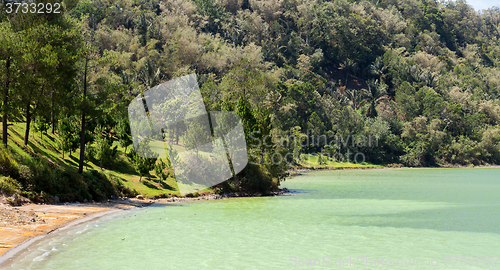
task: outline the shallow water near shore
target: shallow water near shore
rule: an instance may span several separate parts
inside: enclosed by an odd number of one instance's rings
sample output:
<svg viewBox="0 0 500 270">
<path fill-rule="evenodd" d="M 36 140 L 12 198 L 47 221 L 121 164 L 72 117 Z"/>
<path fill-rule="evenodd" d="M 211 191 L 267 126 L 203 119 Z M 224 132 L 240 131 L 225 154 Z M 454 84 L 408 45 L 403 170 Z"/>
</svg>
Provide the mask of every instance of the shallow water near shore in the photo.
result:
<svg viewBox="0 0 500 270">
<path fill-rule="evenodd" d="M 177 205 L 162 205 L 126 211 L 83 224 L 47 237 L 35 244 L 2 267 L 17 269 L 278 269 L 299 268 L 406 269 L 500 269 L 500 169 L 483 169 L 390 169 L 311 172 L 288 180 L 282 184 L 293 192 L 289 195 L 255 198 L 236 198 L 224 200 L 188 202 Z"/>
</svg>

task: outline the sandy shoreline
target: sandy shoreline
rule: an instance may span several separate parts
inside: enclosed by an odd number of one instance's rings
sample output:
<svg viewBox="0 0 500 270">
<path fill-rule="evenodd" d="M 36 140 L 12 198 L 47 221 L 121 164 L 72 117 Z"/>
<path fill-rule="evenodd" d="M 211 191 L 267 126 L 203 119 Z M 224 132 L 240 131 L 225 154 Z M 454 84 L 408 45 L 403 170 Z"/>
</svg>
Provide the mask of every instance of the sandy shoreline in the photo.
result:
<svg viewBox="0 0 500 270">
<path fill-rule="evenodd" d="M 3 254 L 0 257 L 0 266 L 11 259 L 34 243 L 53 233 L 65 230 L 77 225 L 83 223 L 96 219 L 115 212 L 120 211 L 120 209 L 108 209 L 102 208 L 102 210 L 100 209 L 96 212 L 86 215 L 83 217 L 78 218 L 67 221 L 60 222 L 59 224 L 53 224 L 56 228 L 48 231 L 42 230 L 38 230 L 34 236 L 25 233 L 21 230 L 15 230 L 12 234 L 7 233 L 10 237 L 12 245 L 9 247 L 2 250 Z M 92 208 L 91 206 L 86 208 Z"/>
<path fill-rule="evenodd" d="M 152 204 L 150 200 L 127 200 L 116 200 L 103 203 L 70 203 L 53 205 L 41 204 L 30 204 L 14 207 L 4 204 L 0 204 L 0 265 L 20 252 L 36 241 L 48 235 L 91 220 L 119 211 Z"/>
<path fill-rule="evenodd" d="M 224 196 L 213 194 L 192 198 L 180 198 L 174 197 L 166 199 L 148 200 L 150 199 L 131 199 L 125 198 L 114 200 L 110 200 L 104 203 L 69 203 L 52 205 L 46 204 L 28 204 L 15 207 L 5 204 L 0 204 L 0 266 L 20 252 L 24 250 L 32 244 L 50 234 L 65 230 L 76 225 L 93 220 L 118 211 L 157 204 L 167 204 L 194 201 L 226 199 L 230 197 L 245 197 L 248 195 L 242 194 L 231 194 Z M 270 196 L 281 194 L 285 191 L 269 194 Z"/>
</svg>

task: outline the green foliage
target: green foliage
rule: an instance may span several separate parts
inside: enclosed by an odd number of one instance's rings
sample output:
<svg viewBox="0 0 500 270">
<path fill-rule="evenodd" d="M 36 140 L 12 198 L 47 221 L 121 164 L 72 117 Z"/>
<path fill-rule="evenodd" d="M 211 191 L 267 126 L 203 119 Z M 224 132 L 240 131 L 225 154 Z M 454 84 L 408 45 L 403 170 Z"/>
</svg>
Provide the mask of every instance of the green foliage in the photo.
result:
<svg viewBox="0 0 500 270">
<path fill-rule="evenodd" d="M 35 120 L 34 130 L 40 132 L 40 136 L 42 137 L 44 132 L 45 134 L 48 130 L 50 126 L 50 125 L 47 119 L 43 117 L 37 117 Z"/>
<path fill-rule="evenodd" d="M 117 146 L 112 147 L 110 139 L 104 129 L 100 125 L 95 129 L 96 134 L 94 150 L 95 159 L 99 160 L 101 169 L 102 170 L 104 164 L 109 164 L 116 158 L 117 154 Z"/>
<path fill-rule="evenodd" d="M 150 171 L 154 170 L 158 155 L 157 153 L 153 153 L 151 149 L 147 146 L 148 142 L 146 141 L 140 145 L 140 147 L 138 151 L 142 154 L 138 154 L 134 151 L 130 151 L 126 156 L 131 160 L 136 171 L 140 176 L 140 182 L 143 176 L 149 176 Z"/>
<path fill-rule="evenodd" d="M 12 157 L 11 153 L 5 146 L 1 145 L 0 146 L 0 174 L 3 175 L 16 175 L 18 170 L 18 165 L 17 161 L 13 158 Z"/>
<path fill-rule="evenodd" d="M 80 137 L 78 133 L 78 128 L 74 121 L 71 121 L 76 118 L 63 117 L 59 122 L 57 126 L 58 133 L 57 144 L 58 148 L 62 153 L 64 159 L 64 152 L 71 152 L 75 151 L 78 147 L 79 141 L 80 141 Z"/>
<path fill-rule="evenodd" d="M 401 115 L 407 120 L 413 119 L 415 117 L 420 114 L 420 102 L 417 102 L 418 98 L 416 95 L 416 92 L 414 88 L 411 84 L 407 82 L 403 82 L 396 91 L 395 101 L 398 103 L 398 107 L 401 111 Z"/>
<path fill-rule="evenodd" d="M 0 192 L 4 192 L 3 193 L 8 195 L 17 193 L 21 190 L 21 186 L 19 184 L 16 180 L 9 177 L 0 176 Z"/>
<path fill-rule="evenodd" d="M 126 154 L 128 146 L 130 146 L 133 142 L 131 136 L 131 132 L 129 123 L 128 118 L 125 118 L 125 120 L 120 120 L 118 126 L 118 135 L 120 146 L 124 148 L 124 150 L 125 154 Z"/>
<path fill-rule="evenodd" d="M 236 113 L 241 117 L 244 128 L 245 131 L 252 132 L 256 129 L 256 120 L 246 100 L 242 97 L 240 97 L 237 102 L 236 109 Z"/>
<path fill-rule="evenodd" d="M 190 123 L 186 131 L 186 133 L 183 139 L 184 142 L 187 149 L 191 150 L 195 149 L 194 150 L 197 154 L 199 150 L 199 147 L 205 144 L 209 141 L 211 140 L 211 136 L 210 132 L 199 123 L 196 121 L 194 121 Z"/>
<path fill-rule="evenodd" d="M 166 169 L 181 160 L 175 149 L 169 149 L 170 157 L 165 162 L 141 157 L 128 149 L 132 143 L 126 108 L 131 100 L 145 90 L 171 79 L 190 73 L 197 73 L 207 111 L 234 111 L 241 117 L 252 165 L 223 185 L 225 189 L 270 191 L 285 178 L 288 162 L 299 164 L 301 155 L 321 152 L 320 158 L 346 150 L 363 152 L 370 163 L 403 163 L 409 166 L 432 166 L 446 164 L 499 164 L 498 129 L 500 122 L 500 56 L 499 9 L 493 9 L 478 13 L 462 1 L 442 3 L 420 0 L 383 2 L 337 1 L 222 1 L 210 0 L 176 1 L 64 1 L 65 12 L 58 14 L 0 14 L 0 89 L 1 114 L 6 117 L 5 130 L 16 121 L 25 122 L 25 160 L 9 152 L 20 144 L 16 141 L 7 142 L 8 137 L 21 136 L 22 132 L 1 135 L 10 149 L 0 149 L 0 174 L 9 176 L 21 184 L 21 188 L 33 196 L 42 191 L 67 199 L 100 198 L 119 193 L 120 181 L 94 172 L 79 176 L 73 175 L 73 158 L 65 159 L 62 169 L 36 154 L 51 156 L 54 146 L 64 153 L 77 151 L 85 117 L 85 154 L 87 166 L 125 167 L 128 173 L 135 169 L 141 178 L 153 170 L 163 180 Z M 304 138 L 311 135 L 331 138 L 336 136 L 373 137 L 377 137 L 377 145 L 366 146 L 348 145 L 344 147 L 330 146 L 325 140 L 313 145 Z M 187 134 L 174 131 L 165 134 L 166 139 L 191 149 L 211 137 L 194 123 Z M 36 141 L 47 142 L 43 135 L 28 143 L 31 122 L 41 136 L 53 120 L 57 125 L 56 142 L 42 148 Z M 163 104 L 149 110 L 161 110 L 170 105 L 178 106 L 181 114 L 189 110 L 180 100 L 177 104 Z M 285 161 L 272 162 L 273 156 L 290 154 Z M 131 160 L 120 162 L 119 149 Z"/>
<path fill-rule="evenodd" d="M 196 7 L 196 12 L 200 17 L 197 22 L 202 30 L 209 32 L 216 33 L 220 31 L 228 15 L 225 11 L 224 7 L 222 7 L 218 1 L 212 0 L 193 0 Z"/>
<path fill-rule="evenodd" d="M 140 180 L 141 180 L 143 176 L 147 175 L 149 178 L 149 173 L 154 167 L 152 162 L 151 159 L 139 156 L 136 156 L 133 164 L 136 170 L 139 174 L 141 178 Z"/>
<path fill-rule="evenodd" d="M 164 171 L 167 167 L 167 164 L 160 159 L 156 164 L 154 167 L 155 174 L 159 179 L 159 181 L 163 181 L 167 179 L 169 175 L 168 171 L 166 174 Z"/>
</svg>

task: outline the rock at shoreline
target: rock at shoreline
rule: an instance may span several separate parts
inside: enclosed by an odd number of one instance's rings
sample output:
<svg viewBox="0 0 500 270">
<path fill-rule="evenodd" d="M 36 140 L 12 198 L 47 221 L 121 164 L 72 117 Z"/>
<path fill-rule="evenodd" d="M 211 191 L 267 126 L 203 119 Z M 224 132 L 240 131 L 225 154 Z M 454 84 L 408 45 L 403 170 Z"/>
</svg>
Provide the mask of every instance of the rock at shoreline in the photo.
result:
<svg viewBox="0 0 500 270">
<path fill-rule="evenodd" d="M 45 220 L 41 217 L 38 216 L 35 212 L 29 211 L 25 211 L 13 208 L 6 208 L 4 209 L 0 209 L 0 222 L 4 227 L 13 226 L 22 226 L 32 224 L 34 223 L 39 224 L 44 224 Z"/>
<path fill-rule="evenodd" d="M 142 200 L 144 199 L 144 196 L 142 195 L 137 195 L 136 198 Z"/>
</svg>

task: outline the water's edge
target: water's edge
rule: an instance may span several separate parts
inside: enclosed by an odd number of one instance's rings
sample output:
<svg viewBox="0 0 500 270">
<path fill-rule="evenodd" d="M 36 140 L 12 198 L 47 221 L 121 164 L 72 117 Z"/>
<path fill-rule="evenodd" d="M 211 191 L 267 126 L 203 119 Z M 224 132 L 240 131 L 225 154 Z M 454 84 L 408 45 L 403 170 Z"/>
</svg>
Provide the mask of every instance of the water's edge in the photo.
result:
<svg viewBox="0 0 500 270">
<path fill-rule="evenodd" d="M 10 249 L 6 252 L 0 256 L 0 267 L 9 261 L 14 261 L 18 255 L 27 250 L 31 246 L 41 241 L 46 237 L 58 233 L 65 231 L 75 226 L 88 222 L 119 212 L 126 211 L 126 209 L 110 209 L 110 210 L 94 213 L 84 217 L 69 222 L 65 224 L 61 227 L 48 232 L 44 234 L 38 235 L 30 238 Z"/>
</svg>

